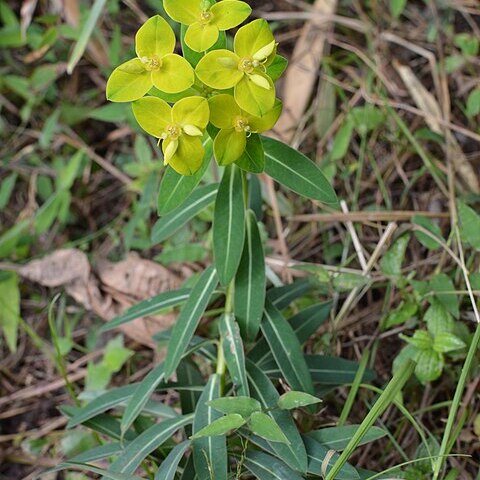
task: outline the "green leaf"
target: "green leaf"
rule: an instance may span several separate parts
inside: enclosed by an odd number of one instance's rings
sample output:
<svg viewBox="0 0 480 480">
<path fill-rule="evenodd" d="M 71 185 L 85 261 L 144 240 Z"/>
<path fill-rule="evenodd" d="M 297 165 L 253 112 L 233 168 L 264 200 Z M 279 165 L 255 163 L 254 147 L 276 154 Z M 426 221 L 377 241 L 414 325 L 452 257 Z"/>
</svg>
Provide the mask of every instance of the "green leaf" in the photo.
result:
<svg viewBox="0 0 480 480">
<path fill-rule="evenodd" d="M 337 451 L 341 451 L 345 449 L 351 439 L 359 429 L 359 425 L 349 425 L 347 426 L 322 428 L 322 429 L 309 432 L 307 436 L 312 438 L 327 448 Z M 358 446 L 360 446 L 372 442 L 381 438 L 385 437 L 387 433 L 382 429 L 378 427 L 372 426 L 362 438 Z"/>
<path fill-rule="evenodd" d="M 158 385 L 165 379 L 164 368 L 164 364 L 159 364 L 148 373 L 142 381 L 138 384 L 129 401 L 121 420 L 121 426 L 122 436 L 128 430 L 139 415 Z"/>
<path fill-rule="evenodd" d="M 262 412 L 254 412 L 251 416 L 249 421 L 248 426 L 253 433 L 265 439 L 270 442 L 276 442 L 280 443 L 289 444 L 290 442 L 273 418 L 266 414 Z"/>
<path fill-rule="evenodd" d="M 262 331 L 269 345 L 276 362 L 283 374 L 286 380 L 292 388 L 313 394 L 314 390 L 312 380 L 302 352 L 302 348 L 291 326 L 271 303 L 267 301 L 266 307 L 261 325 Z"/>
<path fill-rule="evenodd" d="M 99 18 L 106 4 L 106 0 L 95 0 L 92 7 L 89 11 L 89 15 L 86 21 L 83 25 L 79 38 L 72 52 L 67 65 L 67 73 L 71 74 L 86 49 Z"/>
<path fill-rule="evenodd" d="M 244 418 L 247 419 L 255 412 L 261 411 L 262 407 L 258 400 L 248 397 L 238 396 L 236 397 L 222 397 L 208 402 L 208 405 L 218 411 L 228 415 L 235 413 L 240 415 Z"/>
<path fill-rule="evenodd" d="M 246 373 L 244 348 L 239 327 L 232 314 L 224 314 L 220 320 L 220 335 L 222 340 L 224 356 L 231 379 L 236 391 L 243 396 L 249 396 L 249 391 Z"/>
<path fill-rule="evenodd" d="M 413 337 L 401 336 L 404 340 L 418 349 L 423 350 L 430 350 L 433 345 L 433 339 L 429 332 L 422 330 L 415 330 Z"/>
<path fill-rule="evenodd" d="M 296 426 L 289 412 L 275 409 L 266 413 L 278 424 L 290 443 L 286 444 L 275 442 L 270 444 L 276 455 L 288 464 L 291 468 L 306 473 L 308 461 L 304 444 Z M 251 395 L 259 401 L 264 408 L 271 408 L 275 406 L 279 399 L 279 395 L 276 389 L 272 383 L 268 378 L 254 363 L 247 361 L 247 374 L 250 386 Z"/>
<path fill-rule="evenodd" d="M 354 123 L 351 118 L 348 118 L 344 125 L 340 128 L 335 136 L 333 143 L 332 150 L 330 156 L 332 162 L 336 162 L 344 158 L 347 153 L 351 143 L 354 131 Z"/>
<path fill-rule="evenodd" d="M 18 173 L 13 173 L 5 178 L 1 183 L 0 188 L 0 210 L 3 210 L 7 205 L 10 199 L 18 177 Z"/>
<path fill-rule="evenodd" d="M 466 348 L 465 342 L 455 335 L 451 333 L 447 332 L 441 332 L 435 337 L 433 347 L 434 350 L 439 353 L 445 353 Z"/>
<path fill-rule="evenodd" d="M 480 230 L 480 216 L 470 207 L 465 203 L 461 201 L 458 201 L 458 210 L 460 226 L 460 231 L 463 241 L 469 244 L 478 251 L 480 251 L 480 236 L 478 233 Z"/>
<path fill-rule="evenodd" d="M 225 435 L 231 431 L 239 428 L 245 424 L 246 420 L 241 416 L 237 414 L 229 414 L 218 419 L 214 421 L 205 427 L 195 433 L 191 438 L 194 439 L 213 436 Z"/>
<path fill-rule="evenodd" d="M 265 155 L 262 141 L 259 134 L 252 134 L 247 140 L 246 147 L 241 157 L 236 161 L 236 165 L 245 171 L 253 173 L 262 173 L 265 169 Z"/>
<path fill-rule="evenodd" d="M 206 54 L 203 52 L 196 52 L 189 47 L 185 42 L 185 36 L 188 26 L 181 24 L 181 39 L 182 51 L 184 56 L 194 68 L 204 56 Z M 215 45 L 208 50 L 209 51 L 217 50 L 226 48 L 226 36 L 225 32 L 220 32 L 219 37 Z"/>
<path fill-rule="evenodd" d="M 315 404 L 322 402 L 322 400 L 312 395 L 302 392 L 295 391 L 291 391 L 286 393 L 281 396 L 278 402 L 278 408 L 285 410 L 289 410 L 303 407 Z"/>
<path fill-rule="evenodd" d="M 189 386 L 196 385 L 204 385 L 203 377 L 195 364 L 189 359 L 184 359 L 177 368 L 177 376 L 179 385 L 185 385 Z M 182 413 L 185 414 L 194 412 L 198 403 L 201 393 L 193 390 L 182 390 L 179 391 Z"/>
<path fill-rule="evenodd" d="M 390 10 L 393 17 L 398 19 L 401 16 L 405 9 L 407 5 L 407 0 L 391 0 L 390 5 Z"/>
<path fill-rule="evenodd" d="M 308 472 L 311 474 L 325 477 L 325 474 L 329 472 L 335 463 L 339 459 L 339 455 L 335 453 L 331 455 L 330 449 L 322 445 L 313 438 L 308 436 L 303 436 L 303 438 L 307 451 L 309 461 L 308 468 Z M 336 475 L 334 480 L 354 480 L 360 478 L 355 469 L 346 462 L 340 469 Z M 328 464 L 326 461 L 328 456 Z"/>
<path fill-rule="evenodd" d="M 249 450 L 245 457 L 244 463 L 246 468 L 259 480 L 301 480 L 304 478 L 293 470 L 279 459 L 262 452 L 253 450 Z"/>
<path fill-rule="evenodd" d="M 455 327 L 455 322 L 450 314 L 443 305 L 438 300 L 434 299 L 431 303 L 431 305 L 427 311 L 424 316 L 424 320 L 427 324 L 428 331 L 435 337 L 440 333 L 444 332 L 448 332 L 452 333 Z"/>
<path fill-rule="evenodd" d="M 133 351 L 129 349 L 124 347 L 124 343 L 123 336 L 120 335 L 110 340 L 107 344 L 104 355 L 103 362 L 111 372 L 115 373 L 119 372 L 127 360 L 133 355 Z"/>
<path fill-rule="evenodd" d="M 417 303 L 407 301 L 407 302 L 401 304 L 398 308 L 393 311 L 387 316 L 385 320 L 384 329 L 388 329 L 398 325 L 402 325 L 412 318 L 416 315 L 418 311 L 418 307 Z"/>
<path fill-rule="evenodd" d="M 403 262 L 405 258 L 406 251 L 410 240 L 410 235 L 406 234 L 396 240 L 395 242 L 385 255 L 383 257 L 380 264 L 382 272 L 387 276 L 395 278 L 401 276 L 401 270 Z"/>
<path fill-rule="evenodd" d="M 346 359 L 321 355 L 305 355 L 306 362 L 313 381 L 322 385 L 339 385 L 352 383 L 359 368 L 358 363 Z M 282 373 L 274 361 L 262 364 L 263 372 L 273 378 L 281 378 Z M 363 381 L 369 381 L 375 378 L 375 373 L 367 369 L 364 375 Z"/>
<path fill-rule="evenodd" d="M 418 379 L 423 383 L 431 382 L 437 380 L 441 376 L 444 364 L 443 355 L 433 350 L 422 350 L 416 355 L 415 359 L 417 363 L 415 370 L 415 373 Z"/>
<path fill-rule="evenodd" d="M 9 349 L 12 353 L 16 351 L 17 347 L 17 334 L 20 321 L 20 293 L 17 273 L 7 273 L 3 272 L 0 281 L 0 328 L 2 331 Z"/>
<path fill-rule="evenodd" d="M 268 291 L 268 299 L 277 309 L 282 310 L 289 306 L 292 302 L 308 293 L 312 289 L 312 285 L 309 279 L 299 279 L 290 284 L 273 288 Z"/>
<path fill-rule="evenodd" d="M 173 328 L 171 338 L 169 342 L 168 350 L 165 361 L 165 377 L 168 379 L 173 373 L 177 367 L 194 334 L 197 327 L 209 303 L 211 296 L 217 285 L 218 281 L 216 270 L 211 267 L 203 272 L 193 288 L 189 298 L 175 324 Z"/>
<path fill-rule="evenodd" d="M 70 459 L 69 458 L 69 462 L 78 463 L 84 463 L 93 462 L 117 455 L 121 453 L 124 447 L 119 443 L 114 443 L 112 444 L 107 444 L 98 446 L 81 453 Z"/>
<path fill-rule="evenodd" d="M 266 158 L 265 172 L 275 180 L 291 190 L 308 198 L 332 205 L 338 205 L 338 200 L 336 194 L 332 187 L 324 175 L 316 165 L 312 161 L 302 154 L 283 143 L 267 137 L 262 137 Z"/>
<path fill-rule="evenodd" d="M 181 289 L 175 291 L 165 292 L 149 299 L 141 302 L 128 309 L 125 313 L 109 321 L 100 328 L 99 333 L 109 331 L 136 319 L 149 316 L 165 309 L 177 306 L 185 302 L 190 296 L 190 289 Z"/>
<path fill-rule="evenodd" d="M 476 88 L 470 93 L 467 102 L 467 114 L 469 117 L 473 117 L 480 114 L 480 88 Z"/>
<path fill-rule="evenodd" d="M 284 57 L 280 55 L 276 55 L 273 60 L 273 61 L 267 68 L 266 74 L 275 82 L 283 75 L 288 66 L 288 60 Z"/>
<path fill-rule="evenodd" d="M 111 472 L 88 464 L 72 462 L 70 462 L 63 463 L 52 469 L 47 471 L 46 473 L 51 473 L 60 471 L 68 469 L 76 469 L 93 473 L 100 475 L 107 479 L 114 480 L 141 480 L 139 476 L 127 475 L 116 472 Z"/>
<path fill-rule="evenodd" d="M 181 206 L 176 208 L 172 211 L 163 217 L 154 225 L 152 233 L 152 241 L 156 244 L 160 243 L 172 235 L 181 228 L 189 221 L 213 202 L 217 196 L 218 184 L 211 184 L 206 186 L 196 189 Z"/>
<path fill-rule="evenodd" d="M 174 480 L 178 465 L 189 447 L 191 442 L 187 440 L 177 445 L 172 449 L 163 462 L 162 462 L 155 475 L 154 480 Z"/>
<path fill-rule="evenodd" d="M 235 280 L 235 300 L 234 304 L 235 308 L 235 312 L 243 337 L 249 341 L 253 341 L 258 333 L 265 303 L 266 289 L 265 258 L 263 246 L 255 215 L 251 210 L 247 213 L 246 226 L 246 234 L 244 248 L 239 267 Z"/>
<path fill-rule="evenodd" d="M 128 474 L 133 474 L 140 465 L 146 458 L 166 441 L 171 438 L 174 433 L 188 424 L 192 423 L 193 415 L 187 415 L 171 419 L 165 420 L 149 428 L 142 433 L 134 440 L 128 444 L 122 453 L 110 466 L 109 471 Z"/>
<path fill-rule="evenodd" d="M 436 297 L 448 311 L 450 313 L 457 319 L 460 317 L 459 300 L 454 284 L 450 277 L 444 273 L 439 273 L 432 277 L 430 281 L 430 289 L 434 292 Z"/>
<path fill-rule="evenodd" d="M 211 480 L 212 477 L 216 480 L 227 480 L 227 464 L 228 458 L 226 440 L 225 436 L 217 436 L 198 439 L 192 442 L 195 470 L 199 480 Z M 222 415 L 207 404 L 220 396 L 220 375 L 212 375 L 207 384 L 198 403 L 193 424 L 193 430 L 194 434 L 210 424 L 222 416 Z"/>
<path fill-rule="evenodd" d="M 203 177 L 211 161 L 213 150 L 213 141 L 209 138 L 202 143 L 205 149 L 205 154 L 202 166 L 193 176 L 185 176 L 178 173 L 170 167 L 167 168 L 161 183 L 158 198 L 158 211 L 159 215 L 166 215 L 181 205 L 188 198 L 198 185 Z"/>
<path fill-rule="evenodd" d="M 439 239 L 438 243 L 434 238 L 433 238 L 425 233 L 417 230 L 413 231 L 418 241 L 427 248 L 431 250 L 437 250 L 441 246 L 440 242 L 445 242 L 440 227 L 430 219 L 430 218 L 418 215 L 415 215 L 412 220 L 412 223 L 422 227 L 428 231 L 435 237 Z"/>
<path fill-rule="evenodd" d="M 235 166 L 225 167 L 224 174 L 219 188 L 215 203 L 215 209 L 213 227 L 213 249 L 215 264 L 221 284 L 227 286 L 236 274 L 242 254 L 245 237 L 245 213 L 243 193 L 242 176 L 241 171 Z"/>
</svg>

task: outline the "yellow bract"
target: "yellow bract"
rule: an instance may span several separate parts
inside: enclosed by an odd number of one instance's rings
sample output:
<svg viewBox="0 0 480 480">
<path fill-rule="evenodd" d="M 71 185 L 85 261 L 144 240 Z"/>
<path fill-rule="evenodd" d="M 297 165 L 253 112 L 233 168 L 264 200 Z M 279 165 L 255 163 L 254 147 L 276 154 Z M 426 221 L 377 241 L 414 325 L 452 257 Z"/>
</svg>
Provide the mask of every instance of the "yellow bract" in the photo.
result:
<svg viewBox="0 0 480 480">
<path fill-rule="evenodd" d="M 146 132 L 163 141 L 162 148 L 164 155 L 165 164 L 169 164 L 174 170 L 183 175 L 193 175 L 201 166 L 204 154 L 202 139 L 205 129 L 208 124 L 210 115 L 208 102 L 203 97 L 188 97 L 178 101 L 172 108 L 162 99 L 155 97 L 145 97 L 133 102 L 133 112 L 139 124 Z"/>
<path fill-rule="evenodd" d="M 199 52 L 203 52 L 213 47 L 219 37 L 219 32 L 234 28 L 246 20 L 252 11 L 250 6 L 246 2 L 235 0 L 224 0 L 212 5 L 208 1 L 196 0 L 164 0 L 164 7 L 169 16 L 174 20 L 178 22 L 189 26 L 185 36 L 185 43 L 193 50 Z"/>
<path fill-rule="evenodd" d="M 242 155 L 246 148 L 248 136 L 253 133 L 262 133 L 273 128 L 281 113 L 282 109 L 282 104 L 278 99 L 273 109 L 268 112 L 264 117 L 255 117 L 244 111 L 238 106 L 232 96 L 226 94 L 222 94 L 213 97 L 209 100 L 210 110 L 210 120 L 213 125 L 221 129 L 214 142 L 214 151 L 217 162 L 221 165 L 227 165 L 237 161 Z"/>
<path fill-rule="evenodd" d="M 251 115 L 262 116 L 269 112 L 274 107 L 276 94 L 273 82 L 266 73 L 266 68 L 273 60 L 276 53 L 276 44 L 267 22 L 261 19 L 252 22 L 239 29 L 234 42 L 234 52 L 227 50 L 216 50 L 208 53 L 198 64 L 196 68 L 196 74 L 201 81 L 212 88 L 222 90 L 235 88 L 235 99 L 240 107 Z"/>
<path fill-rule="evenodd" d="M 161 16 L 157 15 L 149 19 L 138 31 L 136 37 L 136 48 L 137 58 L 129 61 L 115 69 L 107 82 L 107 98 L 114 102 L 127 102 L 136 100 L 144 96 L 154 86 L 165 93 L 179 93 L 191 87 L 194 82 L 194 73 L 190 64 L 182 57 L 173 53 L 176 42 L 174 32 L 168 24 Z"/>
</svg>

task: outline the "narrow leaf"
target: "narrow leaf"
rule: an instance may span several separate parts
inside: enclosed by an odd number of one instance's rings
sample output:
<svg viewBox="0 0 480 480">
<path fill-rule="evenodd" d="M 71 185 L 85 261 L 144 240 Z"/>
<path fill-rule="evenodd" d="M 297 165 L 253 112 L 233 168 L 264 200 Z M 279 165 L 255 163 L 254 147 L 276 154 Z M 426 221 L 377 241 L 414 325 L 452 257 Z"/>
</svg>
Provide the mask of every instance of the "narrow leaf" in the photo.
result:
<svg viewBox="0 0 480 480">
<path fill-rule="evenodd" d="M 188 415 L 166 420 L 147 429 L 127 446 L 122 453 L 110 466 L 109 471 L 128 474 L 133 474 L 143 461 L 154 451 L 172 436 L 178 430 L 191 423 L 193 419 L 193 415 Z"/>
<path fill-rule="evenodd" d="M 262 407 L 258 401 L 252 398 L 238 396 L 240 397 L 222 397 L 208 402 L 208 405 L 225 414 L 229 414 L 236 413 L 247 419 L 255 412 L 261 411 Z"/>
<path fill-rule="evenodd" d="M 312 284 L 308 278 L 297 280 L 290 284 L 270 289 L 267 294 L 268 298 L 277 309 L 282 310 L 288 307 L 292 302 L 306 294 L 312 289 Z"/>
<path fill-rule="evenodd" d="M 278 402 L 278 408 L 285 410 L 289 410 L 304 407 L 315 404 L 320 403 L 322 400 L 312 395 L 303 392 L 291 391 L 286 393 L 281 396 Z"/>
<path fill-rule="evenodd" d="M 165 378 L 169 378 L 177 367 L 194 334 L 197 327 L 209 303 L 211 296 L 217 285 L 218 281 L 215 269 L 211 267 L 204 271 L 193 288 L 190 296 L 175 324 L 169 343 L 167 355 L 165 361 Z"/>
<path fill-rule="evenodd" d="M 358 430 L 359 425 L 347 425 L 349 426 L 321 428 L 322 429 L 309 432 L 307 436 L 312 438 L 327 448 L 332 450 L 341 451 L 345 449 L 348 443 Z M 383 429 L 373 426 L 365 434 L 358 446 L 366 444 L 384 437 L 386 433 Z"/>
<path fill-rule="evenodd" d="M 152 242 L 156 244 L 160 243 L 172 235 L 181 228 L 189 221 L 214 201 L 217 194 L 218 185 L 211 184 L 206 186 L 196 189 L 181 206 L 176 208 L 172 211 L 163 217 L 154 225 L 152 233 Z"/>
<path fill-rule="evenodd" d="M 165 459 L 161 464 L 155 475 L 154 480 L 174 480 L 177 468 L 185 453 L 190 446 L 190 442 L 191 441 L 187 440 L 175 446 L 170 452 Z"/>
<path fill-rule="evenodd" d="M 237 414 L 229 414 L 218 419 L 214 421 L 194 434 L 191 438 L 196 439 L 204 437 L 216 436 L 225 435 L 231 431 L 239 428 L 244 425 L 246 421 L 241 415 Z"/>
<path fill-rule="evenodd" d="M 182 289 L 174 291 L 164 292 L 147 300 L 141 302 L 133 306 L 121 315 L 111 320 L 102 326 L 99 331 L 104 332 L 109 331 L 136 319 L 152 315 L 162 310 L 180 305 L 188 299 L 190 295 L 190 289 Z"/>
<path fill-rule="evenodd" d="M 211 480 L 212 477 L 216 480 L 227 480 L 227 453 L 226 438 L 223 436 L 218 436 L 199 439 L 192 441 L 195 470 L 199 480 Z M 209 380 L 201 397 L 198 403 L 193 424 L 193 430 L 194 434 L 210 424 L 222 416 L 222 415 L 207 404 L 220 396 L 220 376 L 216 375 L 212 375 Z"/>
<path fill-rule="evenodd" d="M 279 459 L 262 452 L 251 450 L 249 450 L 245 458 L 245 466 L 258 480 L 301 480 L 304 478 L 293 470 Z"/>
<path fill-rule="evenodd" d="M 219 187 L 215 205 L 213 228 L 213 247 L 215 264 L 221 284 L 227 286 L 236 274 L 241 259 L 245 236 L 245 211 L 243 194 L 242 175 L 240 170 L 234 165 L 225 168 L 224 174 L 221 183 Z"/>
<path fill-rule="evenodd" d="M 256 217 L 252 210 L 247 214 L 245 244 L 238 272 L 235 281 L 235 312 L 243 337 L 250 341 L 254 340 L 258 333 L 262 317 L 266 293 L 265 257 L 263 246 L 258 228 Z"/>
<path fill-rule="evenodd" d="M 276 422 L 268 415 L 262 412 L 254 412 L 251 416 L 248 426 L 253 433 L 265 439 L 270 442 L 276 442 L 288 444 L 290 443 L 288 439 L 282 431 Z"/>
<path fill-rule="evenodd" d="M 266 307 L 261 325 L 262 331 L 269 345 L 276 362 L 290 386 L 296 390 L 302 391 L 313 394 L 314 390 L 311 376 L 304 357 L 300 343 L 291 326 L 271 303 L 267 301 Z"/>
<path fill-rule="evenodd" d="M 328 204 L 337 205 L 338 201 L 335 191 L 330 184 L 327 179 L 314 162 L 296 150 L 281 142 L 267 137 L 262 137 L 265 150 L 266 162 L 265 170 L 268 175 L 281 184 L 293 191 L 308 198 Z"/>
<path fill-rule="evenodd" d="M 249 397 L 249 391 L 246 373 L 244 349 L 239 327 L 233 315 L 229 314 L 224 314 L 220 321 L 220 334 L 223 341 L 223 351 L 228 370 L 230 374 L 232 382 L 240 395 Z"/>
</svg>

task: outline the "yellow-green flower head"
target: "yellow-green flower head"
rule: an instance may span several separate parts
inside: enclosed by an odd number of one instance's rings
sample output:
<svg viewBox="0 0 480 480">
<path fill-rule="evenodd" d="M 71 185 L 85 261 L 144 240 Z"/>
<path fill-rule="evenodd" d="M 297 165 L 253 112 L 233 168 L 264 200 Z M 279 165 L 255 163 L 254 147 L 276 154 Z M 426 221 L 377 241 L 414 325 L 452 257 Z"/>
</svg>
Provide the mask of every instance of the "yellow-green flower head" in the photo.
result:
<svg viewBox="0 0 480 480">
<path fill-rule="evenodd" d="M 208 101 L 201 97 L 188 97 L 179 101 L 172 107 L 165 101 L 156 97 L 148 96 L 135 101 L 132 105 L 135 117 L 141 127 L 148 133 L 162 141 L 165 165 L 170 165 L 174 170 L 183 175 L 192 175 L 201 167 L 205 152 L 202 142 L 204 131 L 209 121 L 209 108 Z"/>
<path fill-rule="evenodd" d="M 199 79 L 205 84 L 212 88 L 219 90 L 226 90 L 234 87 L 235 100 L 242 109 L 254 116 L 263 116 L 273 108 L 276 96 L 274 84 L 270 77 L 265 73 L 266 67 L 272 62 L 276 52 L 276 43 L 268 23 L 262 19 L 258 19 L 239 29 L 234 40 L 234 52 L 222 49 L 209 52 L 197 65 L 196 72 Z"/>
<path fill-rule="evenodd" d="M 119 66 L 111 75 L 107 84 L 107 98 L 114 102 L 123 102 L 134 101 L 144 96 L 153 86 L 166 93 L 179 93 L 191 87 L 195 80 L 194 72 L 190 64 L 182 57 L 173 53 L 176 45 L 175 35 L 171 27 L 161 16 L 157 15 L 149 19 L 139 30 L 136 35 L 136 49 L 137 57 Z"/>
<path fill-rule="evenodd" d="M 236 103 L 233 97 L 227 94 L 220 94 L 209 99 L 210 111 L 210 120 L 213 125 L 221 130 L 217 135 L 214 141 L 214 151 L 215 157 L 219 165 L 228 165 L 238 160 L 242 155 L 246 147 L 248 137 L 253 133 L 262 133 L 273 128 L 279 118 L 282 111 L 282 103 L 277 99 L 272 109 L 262 117 L 253 116 L 241 109 Z"/>
<path fill-rule="evenodd" d="M 217 41 L 219 37 L 219 32 L 228 30 L 238 26 L 246 20 L 252 11 L 251 7 L 245 2 L 236 0 L 224 0 L 212 5 L 208 1 L 202 0 L 164 0 L 164 6 L 166 11 L 171 18 L 178 22 L 189 26 L 185 36 L 185 43 L 193 50 L 199 52 L 204 52 L 213 46 Z"/>
</svg>

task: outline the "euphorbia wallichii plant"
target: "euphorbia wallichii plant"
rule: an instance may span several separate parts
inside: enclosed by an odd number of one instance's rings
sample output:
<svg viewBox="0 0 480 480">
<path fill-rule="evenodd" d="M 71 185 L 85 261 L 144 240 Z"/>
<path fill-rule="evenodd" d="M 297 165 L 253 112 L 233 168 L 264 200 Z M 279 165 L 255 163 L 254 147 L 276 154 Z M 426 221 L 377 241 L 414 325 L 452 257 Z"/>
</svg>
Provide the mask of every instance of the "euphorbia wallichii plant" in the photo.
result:
<svg viewBox="0 0 480 480">
<path fill-rule="evenodd" d="M 158 197 L 159 220 L 153 228 L 152 242 L 161 243 L 214 202 L 212 243 L 213 263 L 182 289 L 166 292 L 139 304 L 104 326 L 104 331 L 165 309 L 180 308 L 174 327 L 156 340 L 167 344 L 166 357 L 140 383 L 111 390 L 79 409 L 66 408 L 70 427 L 83 424 L 114 440 L 110 444 L 99 446 L 62 466 L 88 469 L 112 479 L 132 479 L 141 466 L 151 480 L 220 480 L 246 478 L 298 480 L 303 478 L 360 479 L 359 472 L 308 429 L 320 401 L 315 395 L 317 385 L 337 383 L 323 376 L 326 366 L 324 356 L 304 356 L 302 346 L 327 318 L 330 304 L 322 302 L 286 320 L 283 310 L 310 287 L 308 283 L 279 286 L 277 277 L 267 274 L 260 224 L 262 217 L 260 183 L 256 174 L 265 173 L 288 189 L 313 200 L 336 206 L 337 200 L 334 190 L 313 161 L 283 143 L 260 135 L 274 127 L 283 109 L 274 84 L 286 67 L 286 60 L 277 54 L 277 44 L 268 23 L 260 18 L 244 24 L 252 11 L 247 3 L 235 0 L 164 0 L 164 8 L 170 19 L 154 15 L 139 30 L 135 39 L 136 56 L 114 70 L 107 84 L 107 98 L 114 102 L 132 102 L 133 113 L 140 126 L 160 143 L 165 167 Z M 150 399 L 154 391 L 179 388 L 179 404 L 164 404 Z M 203 317 L 213 320 L 219 334 L 216 341 L 195 335 Z M 212 155 L 221 169 L 221 183 L 205 183 L 203 178 L 212 161 Z M 177 46 L 171 20 L 180 23 L 182 57 L 174 52 Z M 353 382 L 357 368 L 353 362 L 348 374 L 344 371 L 338 383 Z M 91 465 L 92 461 L 112 459 L 106 471 Z M 124 406 L 121 419 L 106 415 L 107 410 Z M 231 37 L 224 31 L 239 27 Z M 177 382 L 166 385 L 176 373 Z M 296 409 L 296 423 L 290 411 Z"/>
</svg>

